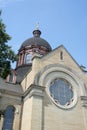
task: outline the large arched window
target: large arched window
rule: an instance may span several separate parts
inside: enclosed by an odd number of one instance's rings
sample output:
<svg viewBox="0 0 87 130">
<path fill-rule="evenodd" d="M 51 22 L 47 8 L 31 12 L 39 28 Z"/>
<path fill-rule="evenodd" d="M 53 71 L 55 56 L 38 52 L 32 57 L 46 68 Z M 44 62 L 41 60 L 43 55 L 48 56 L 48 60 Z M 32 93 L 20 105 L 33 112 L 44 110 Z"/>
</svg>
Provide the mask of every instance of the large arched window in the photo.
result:
<svg viewBox="0 0 87 130">
<path fill-rule="evenodd" d="M 25 59 L 25 63 L 27 64 L 31 63 L 31 54 L 27 53 Z"/>
<path fill-rule="evenodd" d="M 15 108 L 12 106 L 8 106 L 5 112 L 4 118 L 3 129 L 1 130 L 12 130 L 13 125 L 14 113 Z"/>
</svg>

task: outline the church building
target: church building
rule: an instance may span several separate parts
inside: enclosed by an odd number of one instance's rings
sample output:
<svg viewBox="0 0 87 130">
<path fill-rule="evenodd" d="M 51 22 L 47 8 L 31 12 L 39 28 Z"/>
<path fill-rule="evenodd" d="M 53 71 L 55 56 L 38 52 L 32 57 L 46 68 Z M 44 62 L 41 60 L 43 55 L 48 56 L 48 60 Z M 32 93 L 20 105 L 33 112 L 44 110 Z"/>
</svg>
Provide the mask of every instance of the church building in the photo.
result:
<svg viewBox="0 0 87 130">
<path fill-rule="evenodd" d="M 18 60 L 16 66 L 16 68 L 11 70 L 10 74 L 7 76 L 6 80 L 0 78 L 0 130 L 87 130 L 87 72 L 84 68 L 84 66 L 80 66 L 63 45 L 61 45 L 54 49 L 52 49 L 50 44 L 45 40 L 41 37 L 41 30 L 37 29 L 33 31 L 33 37 L 30 38 L 24 41 L 20 47 L 18 51 Z"/>
</svg>

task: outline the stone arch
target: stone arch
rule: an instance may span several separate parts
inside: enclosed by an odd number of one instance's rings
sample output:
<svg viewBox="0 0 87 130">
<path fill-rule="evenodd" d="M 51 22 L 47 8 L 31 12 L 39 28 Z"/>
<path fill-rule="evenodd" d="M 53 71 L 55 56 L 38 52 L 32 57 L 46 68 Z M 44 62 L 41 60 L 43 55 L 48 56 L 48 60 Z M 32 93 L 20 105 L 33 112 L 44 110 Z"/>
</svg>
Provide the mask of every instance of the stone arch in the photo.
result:
<svg viewBox="0 0 87 130">
<path fill-rule="evenodd" d="M 53 80 L 57 79 L 58 78 L 62 78 L 66 80 L 71 83 L 72 87 L 73 85 L 74 97 L 74 103 L 72 103 L 71 107 L 75 105 L 73 104 L 76 104 L 78 97 L 82 96 L 83 94 L 83 85 L 84 87 L 83 82 L 81 79 L 79 74 L 78 74 L 72 69 L 71 68 L 64 65 L 58 64 L 52 64 L 47 66 L 46 66 L 36 75 L 35 80 L 35 84 L 41 86 L 45 86 L 46 88 L 46 93 L 47 91 L 48 95 L 50 95 L 49 92 L 49 87 Z M 68 106 L 67 108 L 69 108 Z"/>
</svg>

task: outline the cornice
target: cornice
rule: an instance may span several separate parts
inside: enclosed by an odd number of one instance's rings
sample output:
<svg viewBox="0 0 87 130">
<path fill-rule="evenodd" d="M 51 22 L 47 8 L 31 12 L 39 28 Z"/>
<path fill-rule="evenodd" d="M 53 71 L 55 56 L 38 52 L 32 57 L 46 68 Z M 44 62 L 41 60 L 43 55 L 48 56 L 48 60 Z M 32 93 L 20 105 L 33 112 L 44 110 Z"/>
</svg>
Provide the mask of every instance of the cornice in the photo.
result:
<svg viewBox="0 0 87 130">
<path fill-rule="evenodd" d="M 30 97 L 33 96 L 43 97 L 44 95 L 44 93 L 45 87 L 32 84 L 24 93 L 23 96 L 23 100 L 25 100 Z"/>
<path fill-rule="evenodd" d="M 83 107 L 87 107 L 87 96 L 81 96 L 81 100 L 83 101 Z"/>
</svg>

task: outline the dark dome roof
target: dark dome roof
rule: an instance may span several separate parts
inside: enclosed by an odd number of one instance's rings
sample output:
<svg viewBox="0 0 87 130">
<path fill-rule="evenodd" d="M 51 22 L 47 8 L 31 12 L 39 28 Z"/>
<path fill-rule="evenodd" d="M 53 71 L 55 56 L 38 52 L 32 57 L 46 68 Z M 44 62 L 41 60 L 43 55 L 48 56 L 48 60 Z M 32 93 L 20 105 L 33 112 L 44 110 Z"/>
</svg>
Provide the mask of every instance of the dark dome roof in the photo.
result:
<svg viewBox="0 0 87 130">
<path fill-rule="evenodd" d="M 20 50 L 26 47 L 27 46 L 31 46 L 35 45 L 42 46 L 48 49 L 48 51 L 51 51 L 52 49 L 50 45 L 47 41 L 42 38 L 40 38 L 40 36 L 41 32 L 38 30 L 34 30 L 33 33 L 34 37 L 28 39 L 24 41 L 20 48 Z"/>
</svg>

